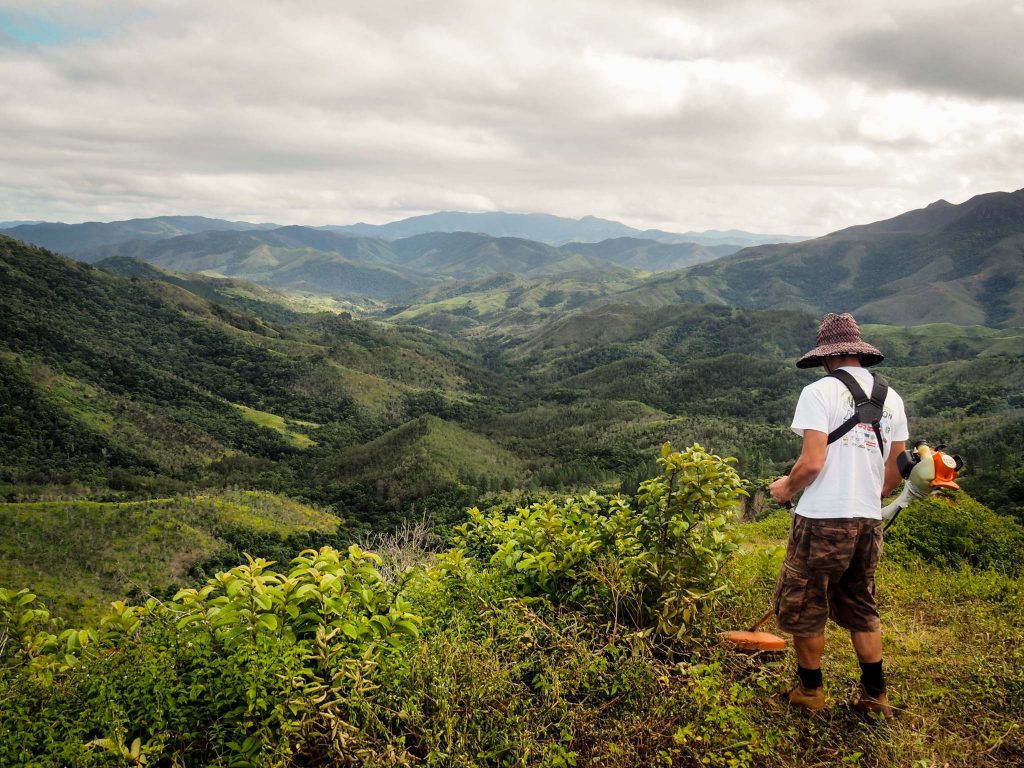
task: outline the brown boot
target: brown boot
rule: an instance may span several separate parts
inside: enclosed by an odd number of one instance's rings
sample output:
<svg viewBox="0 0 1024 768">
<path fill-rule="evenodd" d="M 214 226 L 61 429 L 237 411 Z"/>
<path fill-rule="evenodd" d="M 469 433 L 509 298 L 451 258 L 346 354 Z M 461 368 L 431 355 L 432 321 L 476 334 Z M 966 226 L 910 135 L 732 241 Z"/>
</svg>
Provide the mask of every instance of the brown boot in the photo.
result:
<svg viewBox="0 0 1024 768">
<path fill-rule="evenodd" d="M 788 700 L 791 705 L 800 707 L 809 712 L 817 712 L 825 708 L 826 705 L 823 687 L 812 689 L 805 688 L 802 684 L 798 683 L 795 687 L 788 692 Z"/>
<path fill-rule="evenodd" d="M 855 710 L 864 714 L 875 717 L 880 716 L 886 720 L 891 720 L 894 716 L 893 712 L 888 699 L 887 693 L 883 692 L 876 697 L 868 694 L 863 685 L 860 688 L 860 696 L 857 702 L 853 706 Z"/>
</svg>

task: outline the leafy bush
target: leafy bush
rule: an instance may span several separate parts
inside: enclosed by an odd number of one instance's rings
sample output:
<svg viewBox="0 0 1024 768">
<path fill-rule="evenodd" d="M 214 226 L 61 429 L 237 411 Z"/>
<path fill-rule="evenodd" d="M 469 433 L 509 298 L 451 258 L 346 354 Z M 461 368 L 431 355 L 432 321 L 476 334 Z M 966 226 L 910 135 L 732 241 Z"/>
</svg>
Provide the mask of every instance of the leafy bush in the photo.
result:
<svg viewBox="0 0 1024 768">
<path fill-rule="evenodd" d="M 739 497 L 745 494 L 741 480 L 729 462 L 695 445 L 680 454 L 665 443 L 659 463 L 663 473 L 641 483 L 634 503 L 622 496 L 606 497 L 593 493 L 530 505 L 509 516 L 500 510 L 486 513 L 474 508 L 469 511 L 470 520 L 458 529 L 456 545 L 516 580 L 525 596 L 541 596 L 606 616 L 616 630 L 621 623 L 644 632 L 682 639 L 696 616 L 699 605 L 710 601 L 725 588 L 719 574 L 735 548 L 730 523 Z"/>
<path fill-rule="evenodd" d="M 271 570 L 272 563 L 257 559 L 212 578 L 200 589 L 185 589 L 165 604 L 153 598 L 138 607 L 116 602 L 97 630 L 61 629 L 28 591 L 0 591 L 0 672 L 20 694 L 0 699 L 0 765 L 23 765 L 27 755 L 48 756 L 34 765 L 104 765 L 104 755 L 115 756 L 124 764 L 278 765 L 290 759 L 316 760 L 327 753 L 343 761 L 373 762 L 382 733 L 391 733 L 374 701 L 377 669 L 400 652 L 405 641 L 418 635 L 420 619 L 376 572 L 377 556 L 353 546 L 345 557 L 330 548 L 303 551 L 286 574 Z"/>
</svg>

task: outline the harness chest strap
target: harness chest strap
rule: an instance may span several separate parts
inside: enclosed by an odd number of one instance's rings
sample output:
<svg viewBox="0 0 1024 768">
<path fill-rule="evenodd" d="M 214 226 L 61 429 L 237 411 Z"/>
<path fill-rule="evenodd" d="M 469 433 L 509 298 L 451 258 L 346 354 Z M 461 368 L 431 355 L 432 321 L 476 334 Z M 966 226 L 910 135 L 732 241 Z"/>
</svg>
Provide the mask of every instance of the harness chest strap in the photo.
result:
<svg viewBox="0 0 1024 768">
<path fill-rule="evenodd" d="M 884 456 L 884 449 L 880 426 L 885 401 L 889 387 L 887 382 L 880 376 L 872 374 L 873 383 L 870 397 L 866 395 L 855 379 L 848 371 L 838 370 L 830 374 L 845 385 L 853 397 L 855 408 L 853 416 L 827 435 L 827 445 L 835 442 L 861 423 L 870 423 L 876 435 L 879 452 Z"/>
</svg>

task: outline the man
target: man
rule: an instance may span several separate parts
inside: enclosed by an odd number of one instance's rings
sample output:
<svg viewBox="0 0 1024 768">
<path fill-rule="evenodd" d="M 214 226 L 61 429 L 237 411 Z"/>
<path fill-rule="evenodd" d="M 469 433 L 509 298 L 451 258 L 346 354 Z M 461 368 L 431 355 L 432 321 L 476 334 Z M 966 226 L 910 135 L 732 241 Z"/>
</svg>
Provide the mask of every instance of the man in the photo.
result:
<svg viewBox="0 0 1024 768">
<path fill-rule="evenodd" d="M 851 314 L 828 314 L 822 320 L 817 331 L 817 346 L 796 362 L 799 369 L 823 366 L 827 375 L 804 388 L 798 402 L 791 429 L 803 438 L 802 453 L 790 472 L 770 485 L 771 496 L 780 504 L 788 504 L 796 494 L 804 491 L 794 514 L 785 560 L 776 587 L 774 603 L 778 628 L 792 634 L 798 663 L 798 684 L 788 693 L 789 703 L 813 712 L 825 707 L 820 661 L 824 647 L 824 629 L 828 616 L 849 631 L 862 669 L 860 698 L 853 706 L 860 711 L 892 718 L 882 666 L 881 624 L 875 601 L 874 575 L 882 547 L 881 499 L 894 490 L 901 480 L 896 461 L 909 435 L 903 401 L 891 388 L 886 392 L 877 431 L 872 424 L 859 423 L 829 445 L 828 436 L 855 415 L 854 399 L 848 386 L 830 374 L 847 370 L 866 395 L 872 394 L 873 376 L 866 368 L 883 360 L 881 352 L 861 339 L 859 327 Z"/>
</svg>

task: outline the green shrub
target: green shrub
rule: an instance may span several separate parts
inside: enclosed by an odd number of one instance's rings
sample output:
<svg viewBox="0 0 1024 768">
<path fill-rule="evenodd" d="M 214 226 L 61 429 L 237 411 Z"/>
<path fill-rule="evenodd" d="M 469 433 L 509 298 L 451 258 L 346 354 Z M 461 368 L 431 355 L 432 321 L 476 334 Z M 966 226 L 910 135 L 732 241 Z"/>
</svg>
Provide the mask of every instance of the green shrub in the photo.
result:
<svg viewBox="0 0 1024 768">
<path fill-rule="evenodd" d="M 977 568 L 993 568 L 1015 576 L 1024 573 L 1024 527 L 1009 517 L 999 515 L 962 492 L 946 496 L 936 496 L 914 502 L 903 511 L 895 524 L 886 534 L 886 545 L 895 557 L 913 552 L 928 562 L 953 567 L 968 565 Z"/>
<path fill-rule="evenodd" d="M 62 630 L 28 592 L 0 592 L 0 672 L 21 695 L 0 698 L 0 765 L 20 765 L 33 754 L 37 765 L 101 765 L 110 757 L 124 764 L 271 766 L 297 759 L 316 762 L 326 754 L 345 763 L 400 757 L 389 744 L 391 730 L 376 702 L 378 669 L 393 657 L 401 658 L 405 640 L 418 636 L 420 619 L 376 572 L 377 556 L 352 546 L 345 557 L 330 548 L 303 551 L 286 574 L 271 569 L 272 563 L 257 559 L 212 578 L 200 589 L 185 589 L 166 603 L 151 599 L 139 607 L 116 602 L 97 630 Z"/>
<path fill-rule="evenodd" d="M 556 602 L 587 609 L 607 618 L 616 630 L 622 624 L 646 633 L 655 632 L 662 637 L 685 638 L 701 604 L 709 602 L 725 588 L 720 574 L 734 548 L 731 523 L 739 497 L 745 494 L 741 480 L 729 462 L 695 445 L 683 452 L 673 452 L 666 442 L 659 460 L 663 473 L 641 483 L 634 503 L 622 496 L 606 497 L 593 493 L 530 505 L 510 516 L 499 510 L 485 512 L 471 508 L 468 522 L 459 528 L 455 545 L 514 579 L 525 596 L 544 596 Z"/>
</svg>

